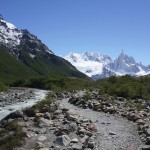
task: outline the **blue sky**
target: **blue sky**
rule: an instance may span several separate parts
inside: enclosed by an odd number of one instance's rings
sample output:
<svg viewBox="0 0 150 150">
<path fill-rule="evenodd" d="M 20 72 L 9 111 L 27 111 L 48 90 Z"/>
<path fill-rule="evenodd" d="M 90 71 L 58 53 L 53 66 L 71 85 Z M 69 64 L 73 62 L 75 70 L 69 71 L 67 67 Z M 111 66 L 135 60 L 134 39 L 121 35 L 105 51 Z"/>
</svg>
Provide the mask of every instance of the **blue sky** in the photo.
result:
<svg viewBox="0 0 150 150">
<path fill-rule="evenodd" d="M 72 51 L 79 52 L 91 51 L 100 52 L 104 54 L 107 54 L 113 57 L 117 57 L 123 48 L 125 53 L 129 55 L 134 57 L 138 62 L 141 61 L 144 65 L 150 64 L 150 8 L 150 0 L 42 0 L 19 0 L 11 1 L 1 0 L 0 7 L 0 12 L 7 21 L 11 22 L 19 28 L 23 29 L 27 29 L 34 34 L 46 44 L 55 54 L 63 56 L 67 54 Z"/>
</svg>

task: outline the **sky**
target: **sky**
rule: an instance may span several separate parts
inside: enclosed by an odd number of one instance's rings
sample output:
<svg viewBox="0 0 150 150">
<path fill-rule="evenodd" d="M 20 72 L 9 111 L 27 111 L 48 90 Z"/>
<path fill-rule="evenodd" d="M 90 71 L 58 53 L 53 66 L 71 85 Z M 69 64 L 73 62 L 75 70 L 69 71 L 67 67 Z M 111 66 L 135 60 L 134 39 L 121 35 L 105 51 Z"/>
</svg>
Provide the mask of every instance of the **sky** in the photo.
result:
<svg viewBox="0 0 150 150">
<path fill-rule="evenodd" d="M 21 29 L 28 29 L 31 33 L 35 35 L 52 50 L 55 54 L 60 56 L 64 56 L 71 52 L 71 51 L 81 53 L 88 51 L 97 52 L 111 56 L 115 58 L 119 55 L 122 49 L 124 50 L 124 53 L 134 57 L 137 62 L 141 62 L 145 65 L 150 64 L 150 0 L 8 0 L 1 0 L 0 5 L 0 14 L 2 14 L 5 20 L 12 23 L 16 26 Z"/>
</svg>

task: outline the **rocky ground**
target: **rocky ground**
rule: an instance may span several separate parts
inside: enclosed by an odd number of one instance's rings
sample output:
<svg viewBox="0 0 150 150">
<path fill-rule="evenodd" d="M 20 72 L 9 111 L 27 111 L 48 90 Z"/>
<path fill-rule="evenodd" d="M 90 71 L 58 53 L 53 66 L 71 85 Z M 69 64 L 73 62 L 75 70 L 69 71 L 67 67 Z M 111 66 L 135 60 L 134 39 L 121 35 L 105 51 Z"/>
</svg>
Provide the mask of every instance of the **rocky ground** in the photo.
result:
<svg viewBox="0 0 150 150">
<path fill-rule="evenodd" d="M 84 149 L 86 150 L 97 149 L 96 136 L 96 132 L 97 130 L 95 125 L 90 120 L 83 117 L 78 114 L 76 114 L 69 109 L 65 107 L 60 107 L 59 102 L 54 102 L 50 104 L 46 104 L 40 108 L 40 107 L 36 105 L 30 108 L 26 109 L 22 111 L 17 111 L 9 115 L 0 122 L 1 126 L 0 130 L 2 134 L 1 135 L 0 142 L 5 141 L 7 141 L 8 136 L 5 136 L 6 134 L 11 136 L 15 135 L 14 128 L 10 131 L 4 131 L 5 129 L 8 125 L 6 124 L 12 124 L 13 120 L 17 120 L 17 124 L 21 127 L 21 131 L 19 132 L 24 132 L 26 136 L 21 146 L 15 148 L 15 150 L 34 150 L 32 149 L 39 150 L 60 150 L 64 149 L 69 150 L 80 150 Z M 3 133 L 7 133 L 5 134 L 3 136 Z"/>
<path fill-rule="evenodd" d="M 113 125 L 114 127 L 114 131 L 116 127 L 116 129 L 119 129 L 115 132 L 117 136 L 117 132 L 121 131 L 123 129 L 122 136 L 120 136 L 120 140 L 124 141 L 124 135 L 126 140 L 128 139 L 129 140 L 127 143 L 136 149 L 138 144 L 135 144 L 134 137 L 135 137 L 137 141 L 138 137 L 140 137 L 143 142 L 145 145 L 140 149 L 146 150 L 146 149 L 150 150 L 150 102 L 142 99 L 127 99 L 120 97 L 114 97 L 110 96 L 104 97 L 100 96 L 97 91 L 89 92 L 91 91 L 84 91 L 84 94 L 79 94 L 79 96 L 77 91 L 73 96 L 73 94 L 69 94 L 69 103 L 73 104 L 79 108 L 85 109 L 82 113 L 83 113 L 85 117 L 88 112 L 88 117 L 89 115 L 90 117 L 90 110 L 86 113 L 86 109 L 88 109 L 91 109 L 93 115 L 93 110 L 97 112 L 97 118 L 100 118 L 100 122 L 105 125 L 105 129 L 103 130 L 109 130 L 106 132 L 104 132 L 104 135 L 111 130 L 111 125 L 113 131 Z M 129 133 L 133 134 L 133 138 L 130 134 L 132 140 L 131 141 L 126 136 L 126 129 L 127 129 Z M 107 125 L 107 121 L 106 122 L 104 121 L 103 123 L 103 119 L 108 120 L 108 125 L 110 122 L 110 125 L 107 129 L 106 123 Z M 140 136 L 135 135 L 135 130 L 136 128 L 139 135 Z M 112 142 L 109 142 L 107 144 L 106 140 L 104 140 L 104 143 L 106 142 L 107 146 Z M 100 123 L 97 123 L 97 127 L 99 127 L 99 125 L 102 130 Z M 95 118 L 96 122 L 99 122 L 99 120 Z M 124 127 L 120 130 L 118 127 L 122 127 L 120 126 Z M 106 116 L 110 119 L 106 119 L 106 117 L 104 117 L 106 114 Z M 104 113 L 101 113 L 105 111 L 105 115 L 102 115 Z M 123 142 L 122 147 L 125 143 L 127 142 Z M 115 144 L 113 143 L 114 144 L 110 144 L 111 146 Z M 99 117 L 99 115 L 102 116 L 102 117 Z M 115 142 L 117 142 L 116 138 Z M 108 148 L 103 148 L 106 149 Z"/>
<path fill-rule="evenodd" d="M 149 108 L 148 104 L 143 106 L 147 108 L 139 111 L 137 108 L 126 106 L 126 100 L 123 98 L 118 98 L 112 101 L 109 97 L 106 102 L 96 91 L 90 93 L 90 100 L 86 100 L 87 91 L 78 91 L 74 93 L 70 93 L 62 94 L 58 97 L 54 94 L 55 98 L 59 100 L 50 104 L 45 104 L 43 108 L 40 109 L 34 106 L 28 110 L 14 112 L 1 121 L 0 131 L 3 131 L 6 123 L 18 119 L 18 123 L 27 136 L 21 146 L 14 149 L 19 150 L 73 150 L 92 150 L 90 149 L 99 150 L 136 150 L 140 149 L 145 150 L 149 150 L 150 146 L 148 145 L 150 133 L 149 124 Z M 142 101 L 142 105 L 147 103 Z M 32 112 L 34 109 L 34 113 Z"/>
<path fill-rule="evenodd" d="M 120 117 L 110 115 L 110 114 L 103 113 L 98 112 L 88 109 L 84 109 L 78 108 L 72 105 L 67 102 L 68 99 L 64 99 L 63 101 L 63 105 L 66 106 L 76 113 L 79 114 L 81 114 L 92 121 L 96 126 L 97 128 L 97 141 L 99 145 L 99 150 L 125 150 L 130 147 L 133 149 L 137 150 L 142 144 L 142 143 L 138 135 L 138 133 L 135 125 L 127 120 Z"/>
</svg>

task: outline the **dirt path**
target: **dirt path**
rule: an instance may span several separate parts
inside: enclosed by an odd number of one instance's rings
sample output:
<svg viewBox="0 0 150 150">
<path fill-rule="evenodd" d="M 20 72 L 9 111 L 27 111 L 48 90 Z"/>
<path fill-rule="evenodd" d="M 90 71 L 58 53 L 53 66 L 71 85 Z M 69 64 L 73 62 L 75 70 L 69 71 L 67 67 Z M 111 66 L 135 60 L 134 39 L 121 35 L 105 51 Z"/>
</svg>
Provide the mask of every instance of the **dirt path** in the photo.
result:
<svg viewBox="0 0 150 150">
<path fill-rule="evenodd" d="M 128 149 L 133 150 L 138 150 L 138 147 L 142 144 L 138 134 L 136 130 L 136 128 L 134 124 L 123 118 L 117 117 L 107 114 L 90 110 L 91 109 L 82 109 L 75 106 L 69 103 L 68 104 L 68 99 L 64 99 L 60 102 L 62 107 L 64 107 L 68 108 L 75 113 L 86 117 L 87 119 L 91 119 L 95 124 L 97 127 L 98 132 L 97 135 L 97 139 L 99 147 L 97 148 L 100 150 L 124 150 Z"/>
</svg>

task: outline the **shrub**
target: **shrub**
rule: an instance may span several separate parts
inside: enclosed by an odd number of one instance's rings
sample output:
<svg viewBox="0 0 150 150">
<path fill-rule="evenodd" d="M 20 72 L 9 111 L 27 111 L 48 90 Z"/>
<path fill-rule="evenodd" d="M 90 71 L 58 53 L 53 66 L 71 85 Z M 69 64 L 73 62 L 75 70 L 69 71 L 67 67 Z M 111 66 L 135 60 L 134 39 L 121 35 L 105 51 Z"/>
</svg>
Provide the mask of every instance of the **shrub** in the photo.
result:
<svg viewBox="0 0 150 150">
<path fill-rule="evenodd" d="M 91 100 L 92 98 L 92 96 L 90 92 L 86 92 L 83 97 L 85 100 Z"/>
</svg>

